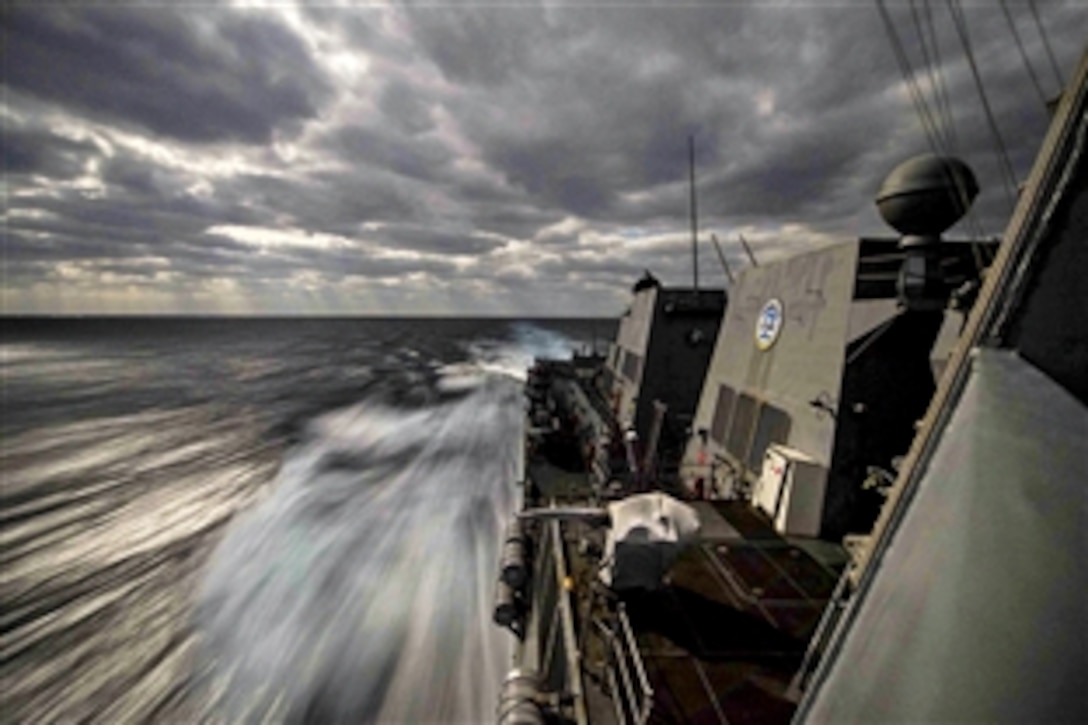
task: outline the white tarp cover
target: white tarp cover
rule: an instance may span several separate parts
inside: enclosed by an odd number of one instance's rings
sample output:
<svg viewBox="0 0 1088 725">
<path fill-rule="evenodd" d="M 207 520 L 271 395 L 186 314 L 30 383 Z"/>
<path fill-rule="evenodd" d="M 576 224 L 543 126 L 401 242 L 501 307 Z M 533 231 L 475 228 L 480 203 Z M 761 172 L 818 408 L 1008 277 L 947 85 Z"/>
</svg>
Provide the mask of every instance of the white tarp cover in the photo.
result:
<svg viewBox="0 0 1088 725">
<path fill-rule="evenodd" d="M 797 719 L 815 722 L 1088 722 L 1088 415 L 1088 408 L 1014 352 L 980 349 L 962 397 L 952 415 L 915 495 L 864 597 L 858 600 L 856 618 L 800 708 Z"/>
<path fill-rule="evenodd" d="M 698 537 L 700 526 L 699 518 L 695 509 L 667 495 L 656 492 L 634 495 L 608 505 L 611 524 L 606 537 L 605 560 L 609 564 L 601 570 L 601 580 L 615 590 L 638 588 L 655 590 L 661 586 L 665 575 L 684 548 Z"/>
</svg>

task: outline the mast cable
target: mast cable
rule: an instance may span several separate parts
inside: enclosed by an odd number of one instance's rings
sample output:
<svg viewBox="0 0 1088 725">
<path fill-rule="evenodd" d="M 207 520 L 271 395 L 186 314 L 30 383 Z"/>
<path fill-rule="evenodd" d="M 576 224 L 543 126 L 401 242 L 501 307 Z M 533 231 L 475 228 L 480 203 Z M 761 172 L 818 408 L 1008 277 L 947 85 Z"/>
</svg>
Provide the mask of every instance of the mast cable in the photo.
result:
<svg viewBox="0 0 1088 725">
<path fill-rule="evenodd" d="M 1059 90 L 1063 90 L 1066 86 L 1056 60 L 1047 34 L 1041 21 L 1035 4 L 1035 0 L 1029 0 L 1029 6 L 1039 33 L 1041 37 L 1054 74 L 1059 86 Z"/>
<path fill-rule="evenodd" d="M 697 205 L 695 183 L 695 154 L 694 135 L 689 135 L 689 176 L 690 198 L 690 220 L 691 228 L 693 267 L 693 292 L 698 295 L 699 289 L 698 251 L 697 242 Z"/>
<path fill-rule="evenodd" d="M 965 19 L 957 0 L 948 0 L 948 5 L 956 28 L 964 48 L 966 55 L 994 141 L 1003 174 L 1003 178 L 1010 207 L 1015 209 L 1015 200 L 1016 178 L 1009 157 L 1007 149 L 998 127 L 984 87 L 971 45 Z"/>
<path fill-rule="evenodd" d="M 924 98 L 916 84 L 910 63 L 886 6 L 883 0 L 877 0 L 877 5 L 888 36 L 891 42 L 902 76 L 907 87 L 931 149 L 937 155 L 941 155 L 944 144 Z"/>
<path fill-rule="evenodd" d="M 948 81 L 944 77 L 944 64 L 941 58 L 940 37 L 937 32 L 937 26 L 934 22 L 934 9 L 928 0 L 923 0 L 923 8 L 925 12 L 925 24 L 929 37 L 929 43 L 936 66 L 938 98 L 938 106 L 942 111 L 949 144 L 953 156 L 960 156 L 960 136 L 956 133 L 955 115 L 952 111 L 952 101 Z M 965 221 L 969 234 L 978 239 L 982 239 L 982 226 L 978 219 L 978 213 L 967 198 L 967 190 L 960 176 L 954 176 L 957 190 L 960 194 L 960 202 L 967 211 Z M 978 265 L 976 257 L 976 268 L 981 269 Z"/>
<path fill-rule="evenodd" d="M 929 0 L 922 0 L 927 22 L 923 24 L 921 16 L 914 0 L 910 0 L 910 7 L 915 33 L 918 39 L 932 92 L 937 115 L 944 133 L 945 146 L 953 157 L 958 155 L 958 145 L 949 96 L 940 65 L 938 43 Z M 963 179 L 955 175 L 951 175 L 958 193 L 961 207 L 966 210 L 965 221 L 973 238 L 982 239 L 982 230 L 968 195 Z M 930 47 L 933 52 L 931 56 Z"/>
<path fill-rule="evenodd" d="M 929 0 L 923 0 L 923 6 L 925 14 L 925 19 L 936 69 L 936 78 L 938 93 L 938 101 L 947 122 L 946 133 L 952 153 L 958 154 L 958 135 L 956 131 L 955 120 L 951 105 L 947 84 L 944 77 L 943 65 L 939 47 L 939 39 L 933 19 L 932 7 Z"/>
<path fill-rule="evenodd" d="M 915 32 L 921 51 L 923 63 L 931 90 L 936 110 L 935 114 L 938 120 L 945 146 L 951 148 L 951 142 L 947 129 L 947 119 L 944 114 L 939 91 L 934 71 L 934 65 L 931 59 L 926 38 L 923 32 L 918 12 L 914 0 L 910 0 L 909 5 Z"/>
<path fill-rule="evenodd" d="M 1045 110 L 1048 101 L 1039 79 L 1034 70 L 1029 59 L 1013 18 L 1007 4 L 1006 0 L 1000 0 L 1000 4 L 1006 21 L 1014 38 L 1017 48 L 1035 89 Z"/>
<path fill-rule="evenodd" d="M 884 0 L 876 0 L 887 35 L 890 39 L 901 74 L 907 87 L 931 149 L 937 155 L 945 155 L 949 146 L 953 146 L 956 136 L 951 105 L 941 70 L 937 70 L 939 80 L 933 80 L 935 104 L 938 114 L 943 114 L 942 121 L 947 118 L 947 123 L 944 127 L 945 135 L 941 134 L 933 115 L 915 77 L 907 54 Z M 953 176 L 962 206 L 967 213 L 966 221 L 974 238 L 982 238 L 982 230 L 969 199 L 963 179 Z M 926 62 L 930 62 L 921 30 L 921 22 L 915 6 L 911 0 L 911 11 Z M 932 46 L 938 54 L 937 36 L 928 0 L 925 0 L 925 9 L 932 38 Z M 1010 202 L 1013 198 L 1006 179 L 1005 183 Z M 984 108 L 989 109 L 988 100 L 984 97 Z M 1007 154 L 1002 157 L 1008 166 Z M 943 104 L 940 89 L 944 89 Z M 996 126 L 991 120 L 991 128 L 996 130 Z"/>
<path fill-rule="evenodd" d="M 934 21 L 931 0 L 922 0 L 925 26 L 929 39 L 929 43 L 935 67 L 935 84 L 938 106 L 945 128 L 949 148 L 953 156 L 959 156 L 959 144 L 954 115 L 943 67 L 939 44 L 939 38 Z M 971 236 L 976 239 L 983 239 L 983 232 L 975 207 L 967 198 L 967 192 L 962 178 L 954 176 L 962 205 L 967 211 L 965 221 Z"/>
</svg>

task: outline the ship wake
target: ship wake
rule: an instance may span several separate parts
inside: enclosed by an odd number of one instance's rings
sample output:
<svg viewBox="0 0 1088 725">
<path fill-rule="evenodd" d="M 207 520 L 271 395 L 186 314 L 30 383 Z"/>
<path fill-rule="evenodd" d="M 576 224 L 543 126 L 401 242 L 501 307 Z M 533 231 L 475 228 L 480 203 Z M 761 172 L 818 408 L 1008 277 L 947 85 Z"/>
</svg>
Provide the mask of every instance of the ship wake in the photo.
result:
<svg viewBox="0 0 1088 725">
<path fill-rule="evenodd" d="M 498 686 L 509 663 L 509 641 L 489 620 L 500 527 L 516 506 L 522 431 L 521 387 L 509 376 L 488 374 L 456 398 L 409 411 L 371 400 L 314 419 L 300 445 L 286 458 L 268 497 L 235 521 L 210 562 L 195 614 L 202 641 L 202 681 L 228 719 L 307 721 L 483 722 L 493 718 Z"/>
</svg>

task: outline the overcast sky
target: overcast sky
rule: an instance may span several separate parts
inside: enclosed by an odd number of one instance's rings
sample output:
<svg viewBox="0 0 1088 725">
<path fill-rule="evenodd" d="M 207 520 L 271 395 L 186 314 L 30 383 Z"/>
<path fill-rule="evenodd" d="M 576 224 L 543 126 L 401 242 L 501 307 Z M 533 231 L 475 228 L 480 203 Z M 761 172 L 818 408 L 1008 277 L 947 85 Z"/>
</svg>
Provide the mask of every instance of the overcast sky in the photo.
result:
<svg viewBox="0 0 1088 725">
<path fill-rule="evenodd" d="M 862 234 L 888 234 L 871 201 L 882 179 L 900 160 L 931 149 L 875 1 L 733 2 L 710 3 L 595 2 L 377 3 L 199 3 L 5 3 L 2 10 L 3 310 L 8 313 L 200 313 L 618 315 L 644 267 L 672 285 L 691 284 L 686 139 L 696 137 L 702 281 L 717 286 L 725 281 L 708 236 L 716 232 L 734 266 L 744 266 L 739 233 L 766 259 Z M 967 36 L 1016 177 L 1026 177 L 1048 123 L 1042 101 L 1072 77 L 1088 33 L 1087 0 L 1036 0 L 1040 30 L 1027 0 L 1007 0 L 1010 15 L 1030 65 L 1025 65 L 999 0 L 962 1 Z M 983 188 L 970 231 L 1001 234 L 1011 210 L 994 142 L 948 2 L 887 0 L 887 8 L 932 113 L 976 172 Z M 947 90 L 949 114 L 935 103 L 941 87 Z"/>
</svg>

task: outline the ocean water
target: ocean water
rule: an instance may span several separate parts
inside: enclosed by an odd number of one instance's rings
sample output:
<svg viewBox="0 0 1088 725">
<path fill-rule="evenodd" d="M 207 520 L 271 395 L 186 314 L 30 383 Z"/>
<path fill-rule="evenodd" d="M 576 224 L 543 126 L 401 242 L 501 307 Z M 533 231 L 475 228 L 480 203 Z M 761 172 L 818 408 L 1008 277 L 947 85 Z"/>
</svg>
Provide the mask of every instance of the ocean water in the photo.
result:
<svg viewBox="0 0 1088 725">
<path fill-rule="evenodd" d="M 489 621 L 500 527 L 516 505 L 523 405 L 519 380 L 535 355 L 558 356 L 613 334 L 612 322 L 580 320 L 316 319 L 116 319 L 4 320 L 0 345 L 2 506 L 0 510 L 0 709 L 4 721 L 90 721 L 485 722 L 493 719 L 498 687 L 509 664 L 509 638 Z"/>
</svg>

